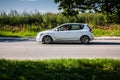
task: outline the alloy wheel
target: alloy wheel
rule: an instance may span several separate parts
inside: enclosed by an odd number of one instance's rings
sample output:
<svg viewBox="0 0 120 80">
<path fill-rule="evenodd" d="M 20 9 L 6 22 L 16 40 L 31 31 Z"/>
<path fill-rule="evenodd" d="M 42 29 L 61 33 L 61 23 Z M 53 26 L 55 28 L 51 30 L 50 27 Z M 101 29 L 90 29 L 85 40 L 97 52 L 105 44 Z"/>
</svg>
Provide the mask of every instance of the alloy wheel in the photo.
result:
<svg viewBox="0 0 120 80">
<path fill-rule="evenodd" d="M 81 42 L 81 43 L 85 44 L 89 43 L 89 37 L 87 36 L 82 36 L 80 40 Z"/>
<path fill-rule="evenodd" d="M 50 44 L 52 40 L 53 39 L 49 36 L 44 36 L 43 39 L 43 43 L 46 44 Z"/>
</svg>

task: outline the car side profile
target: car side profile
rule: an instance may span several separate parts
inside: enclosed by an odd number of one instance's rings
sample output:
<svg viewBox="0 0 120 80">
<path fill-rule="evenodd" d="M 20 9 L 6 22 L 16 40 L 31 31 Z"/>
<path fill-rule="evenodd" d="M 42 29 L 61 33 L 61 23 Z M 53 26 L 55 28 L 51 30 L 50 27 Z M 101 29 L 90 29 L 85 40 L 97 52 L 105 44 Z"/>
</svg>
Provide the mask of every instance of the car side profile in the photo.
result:
<svg viewBox="0 0 120 80">
<path fill-rule="evenodd" d="M 87 25 L 89 24 L 79 23 L 67 23 L 60 25 L 51 30 L 43 31 L 38 33 L 36 37 L 36 41 L 41 41 L 45 44 L 48 44 L 55 41 L 81 41 L 81 43 L 86 44 L 90 42 L 88 41 L 91 41 L 94 37 L 92 29 Z"/>
</svg>

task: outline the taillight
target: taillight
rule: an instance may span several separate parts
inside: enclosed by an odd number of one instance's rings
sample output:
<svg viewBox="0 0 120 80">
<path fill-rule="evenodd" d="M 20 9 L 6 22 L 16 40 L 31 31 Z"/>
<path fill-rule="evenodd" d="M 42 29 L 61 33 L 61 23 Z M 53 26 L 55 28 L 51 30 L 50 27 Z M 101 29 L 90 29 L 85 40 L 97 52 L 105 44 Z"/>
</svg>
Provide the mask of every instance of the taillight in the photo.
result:
<svg viewBox="0 0 120 80">
<path fill-rule="evenodd" d="M 88 30 L 92 33 L 93 33 L 92 29 Z"/>
</svg>

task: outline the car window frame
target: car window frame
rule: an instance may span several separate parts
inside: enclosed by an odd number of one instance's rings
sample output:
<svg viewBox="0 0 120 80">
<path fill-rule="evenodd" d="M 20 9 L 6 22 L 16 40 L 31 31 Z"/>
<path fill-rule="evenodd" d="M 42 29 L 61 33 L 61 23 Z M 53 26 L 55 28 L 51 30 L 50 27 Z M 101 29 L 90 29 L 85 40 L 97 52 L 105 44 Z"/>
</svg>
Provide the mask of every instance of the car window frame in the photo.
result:
<svg viewBox="0 0 120 80">
<path fill-rule="evenodd" d="M 59 31 L 69 31 L 69 25 L 70 24 L 66 24 L 64 25 L 62 25 L 56 29 Z M 64 27 L 67 26 L 68 28 L 67 30 L 63 29 L 65 30 L 60 30 L 61 27 Z"/>
<path fill-rule="evenodd" d="M 80 24 L 72 24 L 70 25 L 71 29 L 69 30 L 82 30 L 84 27 L 84 25 Z M 76 25 L 80 27 L 77 29 L 72 29 L 72 25 Z"/>
</svg>

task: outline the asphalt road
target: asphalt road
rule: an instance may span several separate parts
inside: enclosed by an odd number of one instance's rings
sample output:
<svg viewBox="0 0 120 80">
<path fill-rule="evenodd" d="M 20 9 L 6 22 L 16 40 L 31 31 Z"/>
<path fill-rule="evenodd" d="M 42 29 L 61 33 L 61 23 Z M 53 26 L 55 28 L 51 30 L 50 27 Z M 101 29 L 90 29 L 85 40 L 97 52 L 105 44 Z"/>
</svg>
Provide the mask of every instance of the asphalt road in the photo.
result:
<svg viewBox="0 0 120 80">
<path fill-rule="evenodd" d="M 63 43 L 59 43 L 47 44 L 42 44 L 37 42 L 33 40 L 27 41 L 28 40 L 24 40 L 18 41 L 20 40 L 11 41 L 7 40 L 9 41 L 2 40 L 4 41 L 0 41 L 0 59 L 31 59 L 29 60 L 36 59 L 43 59 L 60 58 L 120 58 L 120 40 L 93 40 L 93 41 L 89 43 L 91 44 L 84 45 L 78 42 L 70 43 L 72 42 L 65 43 L 67 42 Z"/>
</svg>

